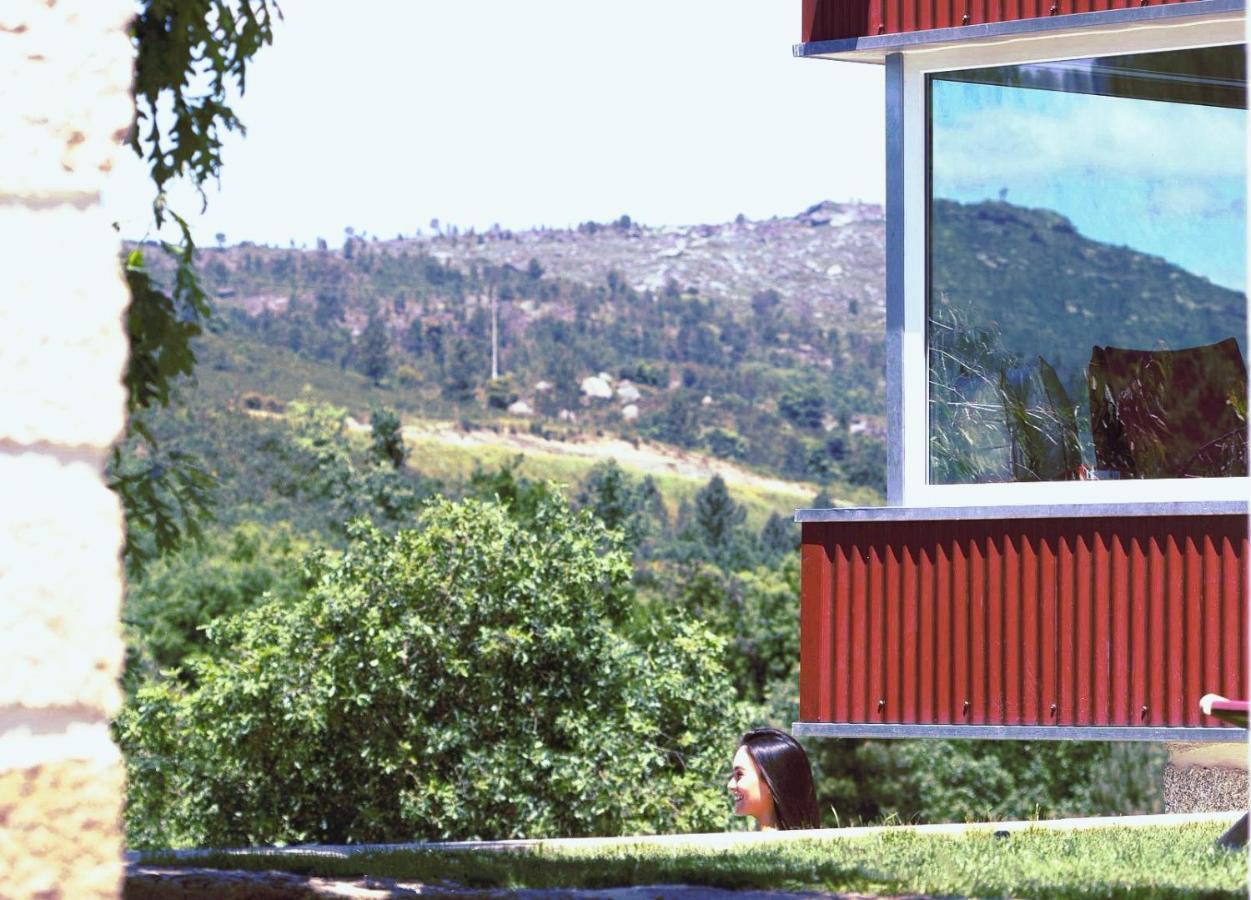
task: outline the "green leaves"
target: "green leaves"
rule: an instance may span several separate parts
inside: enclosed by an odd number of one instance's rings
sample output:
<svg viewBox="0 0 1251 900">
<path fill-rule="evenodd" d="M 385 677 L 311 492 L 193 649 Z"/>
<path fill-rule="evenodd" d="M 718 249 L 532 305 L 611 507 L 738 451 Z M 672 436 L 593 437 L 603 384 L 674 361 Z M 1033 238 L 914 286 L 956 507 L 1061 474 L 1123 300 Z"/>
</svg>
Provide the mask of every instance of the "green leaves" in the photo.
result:
<svg viewBox="0 0 1251 900">
<path fill-rule="evenodd" d="M 185 692 L 140 690 L 117 724 L 131 775 L 128 836 L 132 844 L 158 843 L 174 834 L 201 845 L 317 840 L 328 842 L 592 834 L 716 829 L 727 821 L 719 777 L 742 724 L 721 661 L 723 645 L 702 626 L 681 620 L 625 634 L 614 624 L 630 598 L 631 560 L 619 537 L 556 494 L 539 498 L 525 521 L 498 503 L 433 501 L 413 527 L 389 536 L 361 521 L 353 524 L 347 553 L 306 559 L 303 595 L 269 601 L 211 626 L 209 654 L 188 662 L 195 687 Z M 184 783 L 196 802 L 181 801 Z"/>
<path fill-rule="evenodd" d="M 130 27 L 136 50 L 134 91 L 137 117 L 128 141 L 137 155 L 148 160 L 152 180 L 159 194 L 153 210 L 158 226 L 163 220 L 161 195 L 170 179 L 188 176 L 197 188 L 219 173 L 221 162 L 221 132 L 244 129 L 226 100 L 227 90 L 234 85 L 243 94 L 248 63 L 261 47 L 272 42 L 273 17 L 281 12 L 268 0 L 147 0 Z M 161 123 L 171 111 L 173 119 L 166 128 Z"/>
<path fill-rule="evenodd" d="M 169 405 L 175 380 L 192 374 L 196 360 L 191 344 L 211 311 L 194 266 L 195 245 L 187 221 L 167 206 L 166 187 L 171 180 L 187 177 L 205 200 L 202 184 L 221 170 L 221 132 L 243 128 L 224 98 L 232 83 L 243 93 L 247 63 L 259 48 L 273 39 L 270 0 L 145 0 L 129 31 L 136 49 L 134 92 L 137 118 L 127 141 L 136 154 L 147 162 L 154 189 L 153 220 L 158 229 L 170 217 L 181 235 L 177 243 L 162 243 L 162 248 L 176 263 L 168 293 L 153 283 L 138 249 L 128 254 L 125 273 L 132 300 L 125 319 L 131 352 L 124 379 L 129 417 L 125 442 L 114 449 L 108 473 L 109 485 L 120 497 L 128 524 L 123 556 L 129 573 L 136 576 L 154 558 L 198 537 L 211 505 L 211 478 L 192 455 L 175 450 L 162 450 L 138 417 L 142 411 Z"/>
</svg>

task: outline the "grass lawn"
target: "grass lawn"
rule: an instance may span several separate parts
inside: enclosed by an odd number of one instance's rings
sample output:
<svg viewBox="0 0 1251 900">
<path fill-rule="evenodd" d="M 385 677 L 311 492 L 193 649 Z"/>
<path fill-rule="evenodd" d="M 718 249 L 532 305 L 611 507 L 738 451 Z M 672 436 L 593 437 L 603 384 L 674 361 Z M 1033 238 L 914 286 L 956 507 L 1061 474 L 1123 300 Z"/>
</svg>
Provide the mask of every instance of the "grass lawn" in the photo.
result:
<svg viewBox="0 0 1251 900">
<path fill-rule="evenodd" d="M 222 853 L 190 860 L 143 853 L 142 864 L 285 871 L 297 874 L 346 877 L 367 875 L 432 885 L 451 883 L 470 888 L 605 888 L 630 885 L 685 884 L 735 889 L 814 890 L 884 894 L 918 893 L 942 895 L 1056 898 L 1133 897 L 1247 897 L 1247 852 L 1221 850 L 1212 846 L 1225 825 L 1204 824 L 1070 831 L 1031 829 L 998 837 L 986 832 L 955 836 L 917 833 L 902 829 L 856 838 L 742 842 L 724 849 L 647 845 L 625 839 L 607 846 L 543 846 L 506 850 L 464 850 L 400 848 L 331 856 L 298 851 Z"/>
<path fill-rule="evenodd" d="M 563 456 L 531 450 L 520 451 L 506 446 L 483 445 L 464 447 L 430 438 L 407 439 L 412 452 L 409 465 L 423 475 L 453 483 L 467 480 L 476 465 L 490 472 L 522 457 L 517 474 L 531 478 L 550 480 L 565 486 L 568 496 L 576 496 L 579 487 L 599 460 L 585 457 Z M 746 508 L 746 524 L 752 531 L 759 531 L 771 514 L 776 513 L 789 520 L 795 508 L 808 506 L 817 492 L 817 486 L 797 483 L 792 490 L 776 490 L 728 480 L 727 488 L 732 498 Z M 666 473 L 652 475 L 672 520 L 682 502 L 693 503 L 697 493 L 707 485 L 708 478 Z M 844 491 L 835 493 L 839 498 L 865 505 L 875 505 L 881 501 L 870 489 L 849 487 Z M 634 470 L 626 461 L 621 467 L 634 478 L 641 478 L 645 473 Z"/>
</svg>

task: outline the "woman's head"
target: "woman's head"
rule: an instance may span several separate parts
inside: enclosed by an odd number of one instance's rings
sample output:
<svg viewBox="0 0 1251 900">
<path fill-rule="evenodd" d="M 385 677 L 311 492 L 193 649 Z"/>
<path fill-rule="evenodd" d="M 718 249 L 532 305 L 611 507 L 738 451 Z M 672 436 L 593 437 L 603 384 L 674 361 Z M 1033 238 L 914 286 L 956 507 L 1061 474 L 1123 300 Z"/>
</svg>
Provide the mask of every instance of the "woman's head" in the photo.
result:
<svg viewBox="0 0 1251 900">
<path fill-rule="evenodd" d="M 788 733 L 775 729 L 766 728 L 751 730 L 742 737 L 735 754 L 732 773 L 727 786 L 734 800 L 736 814 L 753 816 L 761 828 L 796 829 L 819 827 L 819 815 L 809 760 L 804 750 Z"/>
</svg>

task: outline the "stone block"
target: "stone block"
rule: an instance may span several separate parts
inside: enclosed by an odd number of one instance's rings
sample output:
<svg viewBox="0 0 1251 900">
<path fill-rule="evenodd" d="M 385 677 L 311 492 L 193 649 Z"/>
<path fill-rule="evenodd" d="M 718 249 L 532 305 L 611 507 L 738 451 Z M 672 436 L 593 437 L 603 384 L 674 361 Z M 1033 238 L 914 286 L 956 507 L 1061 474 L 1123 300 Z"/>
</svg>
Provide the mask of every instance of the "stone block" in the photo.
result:
<svg viewBox="0 0 1251 900">
<path fill-rule="evenodd" d="M 111 759 L 68 759 L 0 771 L 0 896 L 63 898 L 117 897 L 121 887 L 122 872 L 121 803 L 124 773 L 116 754 Z"/>
<path fill-rule="evenodd" d="M 1248 746 L 1244 743 L 1217 743 L 1174 743 L 1166 745 L 1170 757 L 1163 774 L 1163 796 L 1166 813 L 1214 812 L 1247 809 L 1249 804 L 1247 765 Z"/>
<path fill-rule="evenodd" d="M 0 407 L 0 438 L 23 444 L 46 442 L 67 445 L 109 446 L 124 425 L 125 397 L 121 382 L 128 350 L 123 318 L 129 297 L 121 272 L 119 240 L 99 207 L 80 210 L 66 204 L 37 212 L 18 206 L 0 204 L 0 271 L 5 273 L 0 315 L 0 384 L 5 385 L 5 398 Z"/>
<path fill-rule="evenodd" d="M 124 27 L 134 13 L 133 4 L 120 0 L 51 3 L 38 0 L 9 0 L 0 6 L 0 83 L 22 88 L 0 92 L 0 202 L 20 202 L 46 205 L 67 200 L 80 202 L 98 192 L 102 174 L 110 170 L 134 116 L 130 92 L 134 53 Z"/>
<path fill-rule="evenodd" d="M 0 659 L 4 659 L 5 677 L 0 680 L 0 707 L 85 707 L 105 715 L 115 712 L 119 698 L 117 680 L 122 654 L 119 626 L 122 573 L 119 555 L 123 532 L 120 503 L 102 482 L 99 457 L 67 462 L 46 454 L 0 451 L 0 485 L 4 485 L 5 502 L 0 507 Z"/>
</svg>

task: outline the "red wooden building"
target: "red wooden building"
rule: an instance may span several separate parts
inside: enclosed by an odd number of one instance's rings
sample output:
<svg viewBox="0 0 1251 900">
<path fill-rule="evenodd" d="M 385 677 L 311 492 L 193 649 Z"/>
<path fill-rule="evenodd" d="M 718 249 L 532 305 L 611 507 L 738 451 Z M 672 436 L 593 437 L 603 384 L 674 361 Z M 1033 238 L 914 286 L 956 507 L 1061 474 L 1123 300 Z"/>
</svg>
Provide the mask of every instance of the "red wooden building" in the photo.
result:
<svg viewBox="0 0 1251 900">
<path fill-rule="evenodd" d="M 810 736 L 1244 740 L 1246 734 L 1199 712 L 1202 694 L 1248 695 L 1246 72 L 1244 3 L 1237 0 L 803 0 L 801 57 L 865 62 L 886 67 L 888 505 L 882 508 L 797 510 L 802 529 L 800 720 L 793 730 Z"/>
</svg>

